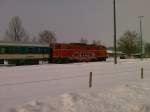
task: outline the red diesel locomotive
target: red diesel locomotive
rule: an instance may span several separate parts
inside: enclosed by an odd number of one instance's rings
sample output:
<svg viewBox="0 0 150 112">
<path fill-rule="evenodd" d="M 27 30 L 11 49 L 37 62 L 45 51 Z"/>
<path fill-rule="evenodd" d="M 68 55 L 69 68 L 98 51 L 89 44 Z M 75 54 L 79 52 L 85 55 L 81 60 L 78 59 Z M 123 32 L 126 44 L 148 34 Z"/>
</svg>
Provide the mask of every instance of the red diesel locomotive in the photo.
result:
<svg viewBox="0 0 150 112">
<path fill-rule="evenodd" d="M 91 45 L 76 43 L 73 43 L 69 44 L 55 44 L 55 47 L 53 48 L 52 55 L 52 61 L 55 62 L 61 63 L 62 62 L 81 62 L 98 61 L 105 61 L 107 57 L 107 54 L 106 47 L 101 45 Z"/>
</svg>

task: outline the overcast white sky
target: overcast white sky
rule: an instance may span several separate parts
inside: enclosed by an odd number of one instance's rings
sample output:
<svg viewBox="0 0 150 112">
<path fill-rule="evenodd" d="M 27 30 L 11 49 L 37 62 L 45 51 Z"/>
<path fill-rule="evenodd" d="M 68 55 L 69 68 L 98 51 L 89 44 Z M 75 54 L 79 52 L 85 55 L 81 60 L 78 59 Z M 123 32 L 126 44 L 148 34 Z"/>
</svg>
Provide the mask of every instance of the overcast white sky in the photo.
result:
<svg viewBox="0 0 150 112">
<path fill-rule="evenodd" d="M 37 36 L 39 31 L 46 29 L 52 30 L 52 31 L 56 32 L 57 38 L 59 42 L 78 42 L 82 36 L 90 41 L 95 40 L 101 40 L 104 44 L 108 45 L 112 45 L 113 41 L 113 0 L 0 0 L 0 38 L 4 37 L 4 32 L 8 27 L 8 23 L 12 16 L 18 16 L 22 19 L 23 25 L 30 35 L 31 36 Z M 121 34 L 127 30 L 134 30 L 139 31 L 139 22 L 136 17 L 140 15 L 144 16 L 143 23 L 143 37 L 146 41 L 150 41 L 149 35 L 150 25 L 150 12 L 149 14 L 150 9 L 149 4 L 150 6 L 150 0 L 116 0 L 117 12 L 117 38 L 119 38 Z"/>
</svg>

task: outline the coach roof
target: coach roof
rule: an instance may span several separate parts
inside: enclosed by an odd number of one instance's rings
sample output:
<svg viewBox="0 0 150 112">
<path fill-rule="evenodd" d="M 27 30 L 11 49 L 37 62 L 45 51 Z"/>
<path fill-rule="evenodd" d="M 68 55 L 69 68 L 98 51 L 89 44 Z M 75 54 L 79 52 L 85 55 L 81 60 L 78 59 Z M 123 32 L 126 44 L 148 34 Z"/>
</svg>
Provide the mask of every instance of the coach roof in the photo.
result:
<svg viewBox="0 0 150 112">
<path fill-rule="evenodd" d="M 35 43 L 27 42 L 29 43 L 21 42 L 8 42 L 0 41 L 0 46 L 27 46 L 40 47 L 49 47 L 49 45 L 47 44 Z"/>
</svg>

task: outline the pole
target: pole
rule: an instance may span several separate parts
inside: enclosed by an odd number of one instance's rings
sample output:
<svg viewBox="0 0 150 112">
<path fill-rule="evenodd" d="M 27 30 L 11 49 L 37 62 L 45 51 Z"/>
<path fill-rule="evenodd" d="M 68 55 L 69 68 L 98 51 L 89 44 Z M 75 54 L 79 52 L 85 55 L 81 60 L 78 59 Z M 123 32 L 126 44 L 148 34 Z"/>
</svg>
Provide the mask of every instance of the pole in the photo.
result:
<svg viewBox="0 0 150 112">
<path fill-rule="evenodd" d="M 144 74 L 143 73 L 144 69 L 142 67 L 141 69 L 141 78 L 142 80 L 144 78 Z"/>
<path fill-rule="evenodd" d="M 115 0 L 114 1 L 114 64 L 117 64 L 117 59 L 116 46 L 116 7 Z"/>
<path fill-rule="evenodd" d="M 89 88 L 93 87 L 92 86 L 92 72 L 90 72 L 89 79 Z"/>
<path fill-rule="evenodd" d="M 142 30 L 142 18 L 145 16 L 138 16 L 138 17 L 140 21 L 140 49 L 141 53 L 140 51 L 141 55 L 141 60 L 143 60 L 143 43 Z"/>
</svg>

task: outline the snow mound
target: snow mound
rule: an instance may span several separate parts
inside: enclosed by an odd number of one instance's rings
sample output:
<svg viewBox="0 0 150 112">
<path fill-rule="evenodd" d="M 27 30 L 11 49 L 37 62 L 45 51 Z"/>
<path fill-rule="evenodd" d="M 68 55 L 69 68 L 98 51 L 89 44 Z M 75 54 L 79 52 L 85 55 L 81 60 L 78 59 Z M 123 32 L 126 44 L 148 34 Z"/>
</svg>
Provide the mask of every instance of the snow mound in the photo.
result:
<svg viewBox="0 0 150 112">
<path fill-rule="evenodd" d="M 140 87 L 125 85 L 127 86 L 120 87 L 116 89 L 112 90 L 108 92 L 104 91 L 100 93 L 89 92 L 87 93 L 74 93 L 64 94 L 56 98 L 48 98 L 44 100 L 35 101 L 17 108 L 18 109 L 13 110 L 13 112 L 150 112 L 150 99 L 148 98 L 149 96 L 150 95 L 148 90 Z"/>
</svg>

